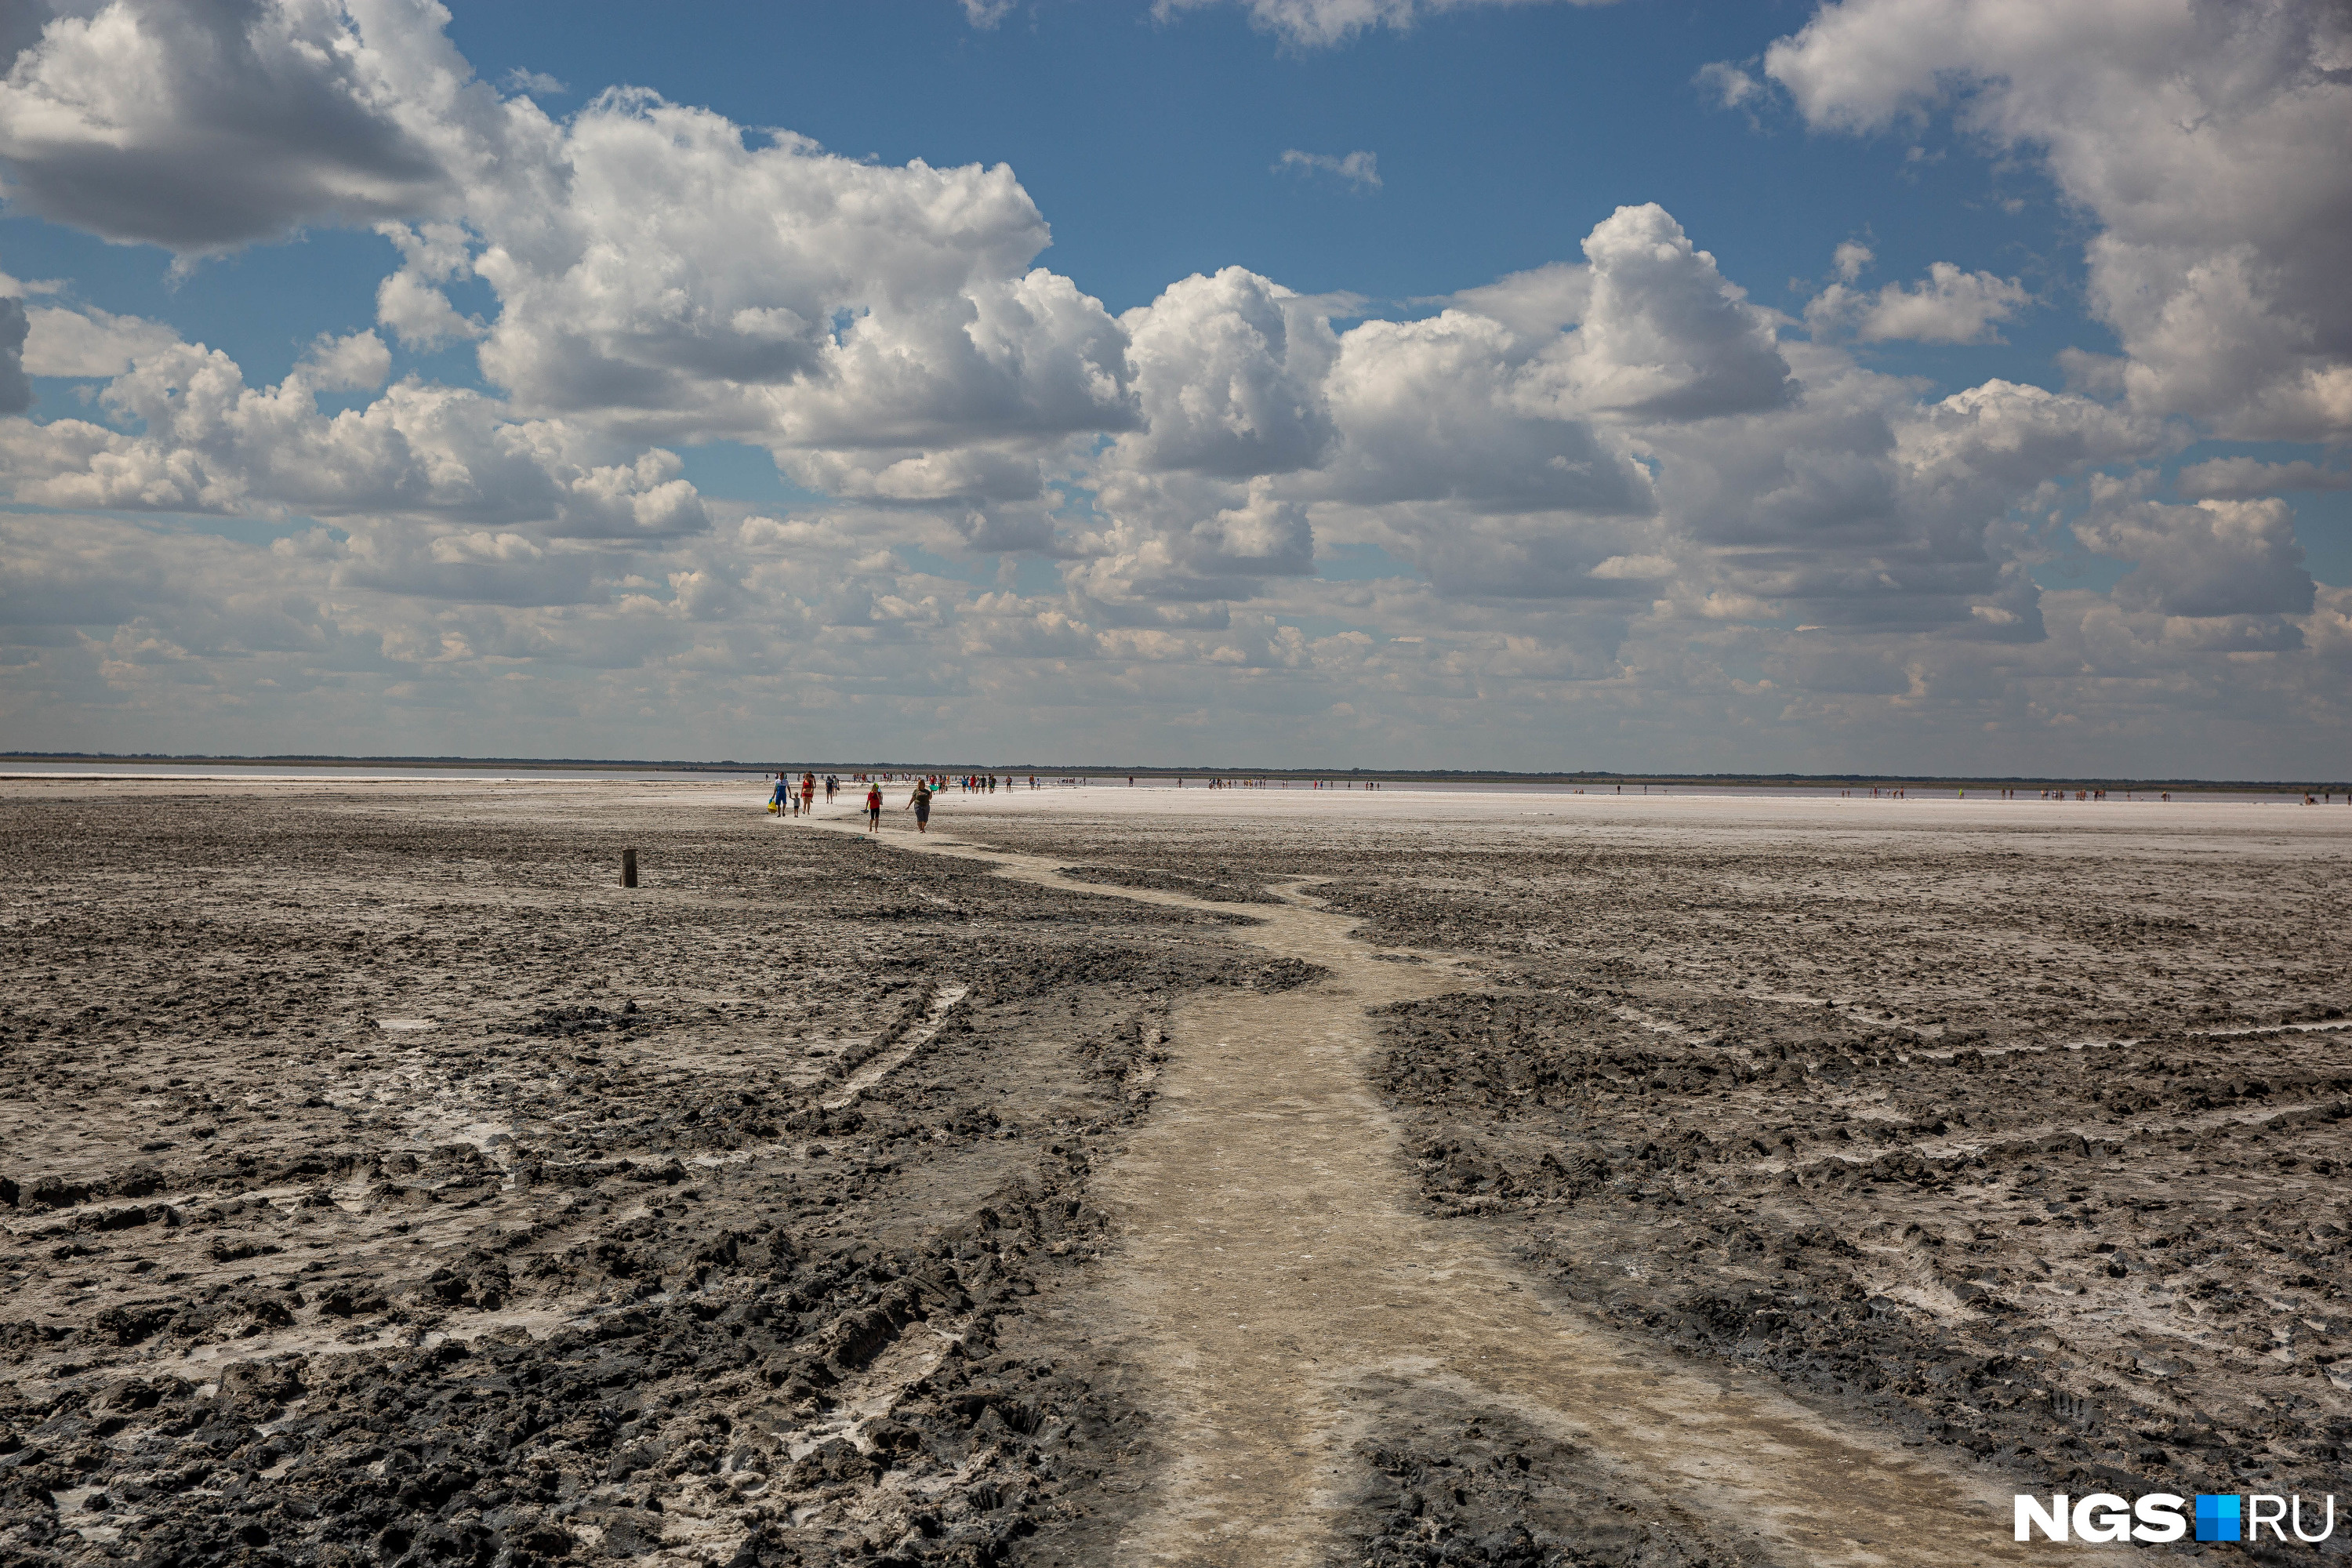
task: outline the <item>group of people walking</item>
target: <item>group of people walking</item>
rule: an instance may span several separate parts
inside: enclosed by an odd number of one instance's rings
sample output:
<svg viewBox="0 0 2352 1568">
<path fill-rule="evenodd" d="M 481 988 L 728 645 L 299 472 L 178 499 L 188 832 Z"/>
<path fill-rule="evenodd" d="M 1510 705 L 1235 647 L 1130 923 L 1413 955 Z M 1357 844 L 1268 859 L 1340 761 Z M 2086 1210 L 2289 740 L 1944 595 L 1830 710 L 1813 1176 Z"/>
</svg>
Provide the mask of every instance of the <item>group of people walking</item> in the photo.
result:
<svg viewBox="0 0 2352 1568">
<path fill-rule="evenodd" d="M 803 772 L 796 787 L 790 773 L 779 773 L 769 803 L 771 811 L 785 815 L 800 815 L 812 811 L 820 782 L 814 772 Z M 841 785 L 837 775 L 827 774 L 822 783 L 825 803 L 832 804 Z"/>
<path fill-rule="evenodd" d="M 768 806 L 770 813 L 796 816 L 813 813 L 820 781 L 813 771 L 803 771 L 796 783 L 789 772 L 778 773 Z M 918 833 L 926 833 L 935 795 L 951 782 L 942 775 L 924 774 L 914 777 L 911 792 L 902 809 L 914 813 Z M 878 832 L 885 804 L 881 778 L 869 776 L 864 804 L 869 833 Z M 974 774 L 953 780 L 968 792 L 994 789 L 998 782 L 993 776 Z M 824 802 L 833 805 L 842 786 L 838 775 L 828 773 L 822 782 Z M 1008 776 L 1003 783 L 1008 788 L 1013 782 Z"/>
</svg>

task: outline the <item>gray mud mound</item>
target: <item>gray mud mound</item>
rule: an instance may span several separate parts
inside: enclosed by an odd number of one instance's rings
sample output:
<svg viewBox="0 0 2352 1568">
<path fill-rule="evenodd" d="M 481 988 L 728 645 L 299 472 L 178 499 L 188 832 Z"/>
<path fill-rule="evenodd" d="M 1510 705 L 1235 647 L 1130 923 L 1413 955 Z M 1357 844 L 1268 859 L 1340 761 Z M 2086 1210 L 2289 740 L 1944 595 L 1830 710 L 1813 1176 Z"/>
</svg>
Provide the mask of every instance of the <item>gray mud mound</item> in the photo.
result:
<svg viewBox="0 0 2352 1568">
<path fill-rule="evenodd" d="M 633 1001 L 611 1010 L 593 1005 L 546 1007 L 514 1028 L 520 1035 L 560 1037 L 625 1030 L 652 1023 L 650 1016 L 641 1013 Z"/>
<path fill-rule="evenodd" d="M 1616 1472 L 1589 1450 L 1539 1432 L 1503 1413 L 1463 1408 L 1461 1401 L 1399 1385 L 1372 1384 L 1360 1391 L 1397 1411 L 1357 1450 L 1363 1488 L 1342 1516 L 1339 1546 L 1328 1562 L 1373 1568 L 1417 1568 L 1433 1563 L 1484 1564 L 1491 1568 L 1756 1568 L 1772 1561 L 1752 1543 L 1677 1505 L 1638 1478 Z"/>
<path fill-rule="evenodd" d="M 1255 984 L 1257 989 L 1268 992 L 1285 991 L 1311 984 L 1327 976 L 1330 972 L 1323 966 L 1293 958 L 1283 958 L 1265 964 L 1255 972 Z"/>
</svg>

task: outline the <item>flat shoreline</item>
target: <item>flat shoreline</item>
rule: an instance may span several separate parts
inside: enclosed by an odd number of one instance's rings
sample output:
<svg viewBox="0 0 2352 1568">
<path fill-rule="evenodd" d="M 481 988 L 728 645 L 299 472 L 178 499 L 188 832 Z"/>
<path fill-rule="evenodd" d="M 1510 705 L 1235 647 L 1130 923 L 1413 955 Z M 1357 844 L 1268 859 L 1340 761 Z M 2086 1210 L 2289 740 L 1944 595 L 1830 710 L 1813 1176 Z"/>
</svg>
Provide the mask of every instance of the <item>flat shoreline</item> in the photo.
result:
<svg viewBox="0 0 2352 1568">
<path fill-rule="evenodd" d="M 2276 826 L 2284 809 L 2308 818 L 2314 831 L 2333 835 L 2337 816 L 2352 830 L 2352 792 L 2318 805 L 2294 793 L 2175 792 L 2168 801 L 2153 790 L 2078 801 L 2071 791 L 2001 796 L 1998 790 L 1848 787 L 1633 786 L 1624 792 L 1563 785 L 1388 782 L 1374 789 L 1300 781 L 1211 789 L 1196 773 L 1152 779 L 1138 773 L 1132 785 L 1120 777 L 1044 779 L 988 792 L 948 784 L 936 796 L 941 818 L 961 814 L 1023 816 L 1038 812 L 1208 817 L 1237 823 L 1315 816 L 1374 822 L 1413 819 L 1441 809 L 1475 822 L 1568 813 L 1593 820 L 1659 811 L 1738 822 L 1750 807 L 1758 823 L 1774 821 L 1777 805 L 1792 809 L 1791 825 L 1825 806 L 1867 821 L 1927 810 L 1989 824 L 2044 826 L 2115 825 L 2121 812 L 2136 826 L 2221 821 L 2211 813 L 2258 810 L 2265 815 L 2242 820 Z M 503 791 L 676 786 L 709 791 L 711 801 L 764 803 L 770 784 L 757 775 L 721 779 L 696 774 L 365 771 L 178 771 L 100 767 L 11 771 L 0 765 L 0 784 L 270 788 L 298 794 L 312 786 L 496 787 Z M 903 774 L 884 785 L 895 814 L 912 784 Z M 844 778 L 841 799 L 864 792 Z"/>
<path fill-rule="evenodd" d="M 564 759 L 143 756 L 0 752 L 0 777 L 34 776 L 410 777 L 559 776 L 597 779 L 646 775 L 681 779 L 772 775 L 781 770 L 839 774 L 993 773 L 1054 784 L 1112 785 L 1131 777 L 1139 785 L 1165 788 L 1181 780 L 1201 787 L 1213 779 L 1256 782 L 1274 787 L 1414 786 L 1443 791 L 1675 789 L 1717 794 L 1843 792 L 1854 789 L 2112 791 L 2266 798 L 2316 794 L 2352 801 L 2352 782 L 2334 781 L 2177 779 L 2117 777 L 1868 773 L 1654 773 L 1355 768 L 1331 769 L 1124 766 L 919 761 L 717 763 Z"/>
</svg>

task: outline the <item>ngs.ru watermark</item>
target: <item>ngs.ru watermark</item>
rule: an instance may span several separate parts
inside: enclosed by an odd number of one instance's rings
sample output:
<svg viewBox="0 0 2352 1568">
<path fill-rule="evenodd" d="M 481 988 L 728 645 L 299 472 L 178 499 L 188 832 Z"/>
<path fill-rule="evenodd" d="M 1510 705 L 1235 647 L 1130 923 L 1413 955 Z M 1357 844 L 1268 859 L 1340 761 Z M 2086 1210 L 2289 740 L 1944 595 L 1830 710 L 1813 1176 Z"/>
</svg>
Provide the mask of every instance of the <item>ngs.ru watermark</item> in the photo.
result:
<svg viewBox="0 0 2352 1568">
<path fill-rule="evenodd" d="M 2329 1539 L 2335 1528 L 2333 1494 L 2310 1508 L 2316 1532 L 2305 1531 L 2306 1501 L 2299 1495 L 2244 1494 L 2197 1494 L 2192 1499 L 2167 1493 L 2146 1493 L 2134 1500 L 2100 1492 L 2072 1500 L 2066 1493 L 2053 1493 L 2045 1503 L 2038 1494 L 2014 1495 L 2014 1541 L 2165 1543 L 2190 1537 L 2200 1542 L 2252 1542 L 2270 1539 L 2315 1544 Z"/>
</svg>

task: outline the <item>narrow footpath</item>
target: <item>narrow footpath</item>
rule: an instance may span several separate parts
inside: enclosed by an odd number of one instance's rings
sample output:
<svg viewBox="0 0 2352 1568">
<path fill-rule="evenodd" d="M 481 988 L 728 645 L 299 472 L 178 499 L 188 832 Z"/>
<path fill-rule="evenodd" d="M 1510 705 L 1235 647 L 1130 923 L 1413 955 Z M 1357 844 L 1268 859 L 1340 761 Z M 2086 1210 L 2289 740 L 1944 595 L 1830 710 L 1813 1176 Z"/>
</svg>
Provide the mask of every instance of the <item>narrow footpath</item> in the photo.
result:
<svg viewBox="0 0 2352 1568">
<path fill-rule="evenodd" d="M 1364 1072 L 1379 1044 L 1366 1009 L 1477 984 L 1445 962 L 1397 963 L 1349 934 L 1360 922 L 1297 901 L 1247 909 L 1265 921 L 1229 938 L 1327 968 L 1327 979 L 1285 993 L 1207 995 L 1177 1010 L 1154 1110 L 1097 1189 L 1122 1239 L 1093 1289 L 1061 1309 L 1123 1339 L 1147 1377 L 1158 1442 L 1172 1459 L 1152 1510 L 1118 1543 L 1119 1564 L 1320 1564 L 1329 1561 L 1335 1521 L 1363 1478 L 1349 1455 L 1383 1404 L 1418 1388 L 1496 1410 L 1593 1454 L 1612 1475 L 1612 1494 L 1641 1500 L 1651 1521 L 1774 1564 L 1967 1565 L 2046 1559 L 2050 1546 L 2011 1542 L 2011 1488 L 1802 1406 L 1763 1378 L 1684 1361 L 1544 1300 L 1537 1282 L 1469 1228 L 1426 1214 L 1393 1123 Z M 1071 881 L 1047 859 L 981 848 L 939 832 L 887 835 L 890 847 L 991 862 L 1006 877 L 1073 891 L 1234 913 L 1181 895 Z M 2073 1544 L 2070 1562 L 2121 1561 L 2106 1549 Z M 863 816 L 810 824 L 856 833 Z"/>
</svg>

